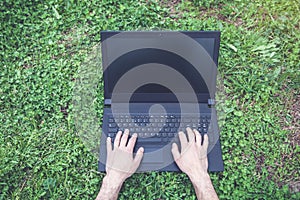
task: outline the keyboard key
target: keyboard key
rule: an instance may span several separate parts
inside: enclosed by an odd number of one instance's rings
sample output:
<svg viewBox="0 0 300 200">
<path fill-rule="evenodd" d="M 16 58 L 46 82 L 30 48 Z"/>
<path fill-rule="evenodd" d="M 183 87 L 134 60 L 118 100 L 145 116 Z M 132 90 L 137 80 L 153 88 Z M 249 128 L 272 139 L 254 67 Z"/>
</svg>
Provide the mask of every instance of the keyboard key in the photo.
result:
<svg viewBox="0 0 300 200">
<path fill-rule="evenodd" d="M 175 128 L 171 128 L 170 132 L 171 131 L 173 133 L 177 131 L 177 129 Z"/>
<path fill-rule="evenodd" d="M 169 125 L 168 123 L 169 127 L 174 127 L 174 123 L 169 123 Z"/>
<path fill-rule="evenodd" d="M 109 126 L 108 124 L 109 128 L 113 128 L 116 127 L 116 123 L 109 123 Z"/>
<path fill-rule="evenodd" d="M 139 136 L 140 138 L 145 136 L 144 135 L 142 132 L 139 132 L 138 134 L 138 138 Z"/>
<path fill-rule="evenodd" d="M 109 127 L 108 132 L 113 133 L 115 133 L 119 130 L 116 128 L 110 128 Z"/>
<path fill-rule="evenodd" d="M 136 128 L 135 129 L 136 132 L 140 132 L 141 130 L 142 129 L 138 127 Z"/>
<path fill-rule="evenodd" d="M 115 133 L 108 133 L 107 136 L 112 138 L 113 137 L 115 136 Z"/>
<path fill-rule="evenodd" d="M 174 135 L 174 133 L 168 133 L 168 137 L 173 137 Z"/>
<path fill-rule="evenodd" d="M 148 138 L 139 137 L 138 139 L 137 137 L 137 142 L 142 143 L 157 143 L 162 141 L 161 138 L 155 137 L 146 137 Z"/>
<path fill-rule="evenodd" d="M 149 132 L 144 132 L 144 137 L 150 137 L 151 136 Z"/>
</svg>

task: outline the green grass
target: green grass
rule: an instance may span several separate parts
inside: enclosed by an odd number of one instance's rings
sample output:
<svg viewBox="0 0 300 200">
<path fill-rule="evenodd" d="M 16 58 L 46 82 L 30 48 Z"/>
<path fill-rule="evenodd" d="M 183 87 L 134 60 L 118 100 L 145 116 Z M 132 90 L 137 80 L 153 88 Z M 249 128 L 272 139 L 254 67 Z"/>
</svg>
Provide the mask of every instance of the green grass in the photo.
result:
<svg viewBox="0 0 300 200">
<path fill-rule="evenodd" d="M 248 0 L 232 1 L 184 1 L 171 5 L 166 1 L 117 1 L 113 0 L 97 1 L 14 1 L 5 0 L 0 2 L 0 61 L 0 199 L 92 199 L 96 197 L 104 174 L 97 173 L 97 159 L 89 152 L 80 139 L 74 123 L 74 112 L 72 104 L 73 90 L 77 73 L 92 47 L 100 42 L 100 30 L 147 30 L 156 29 L 179 30 L 218 30 L 222 31 L 219 67 L 228 97 L 226 103 L 227 120 L 221 135 L 225 172 L 211 174 L 212 180 L 220 199 L 300 199 L 300 194 L 291 190 L 292 185 L 300 181 L 300 148 L 290 135 L 300 134 L 296 128 L 286 130 L 285 127 L 296 126 L 291 106 L 293 101 L 299 93 L 300 59 L 299 1 Z M 136 174 L 125 182 L 120 194 L 120 199 L 196 199 L 192 185 L 184 174 L 151 172 L 144 174 Z M 101 118 L 103 96 L 100 83 L 95 108 Z"/>
</svg>

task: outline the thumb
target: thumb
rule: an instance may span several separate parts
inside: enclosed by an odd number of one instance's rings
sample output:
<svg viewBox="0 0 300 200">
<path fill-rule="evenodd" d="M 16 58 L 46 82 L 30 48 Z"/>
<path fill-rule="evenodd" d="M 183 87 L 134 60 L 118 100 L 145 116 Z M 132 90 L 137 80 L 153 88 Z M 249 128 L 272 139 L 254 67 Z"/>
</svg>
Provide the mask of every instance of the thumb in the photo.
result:
<svg viewBox="0 0 300 200">
<path fill-rule="evenodd" d="M 106 146 L 107 144 L 107 157 L 110 157 L 112 150 L 112 145 L 111 138 L 109 137 L 107 137 Z"/>
<path fill-rule="evenodd" d="M 172 149 L 171 149 L 173 157 L 175 161 L 176 162 L 180 157 L 180 153 L 178 147 L 179 146 L 175 143 L 172 144 Z"/>
<path fill-rule="evenodd" d="M 140 147 L 138 150 L 134 159 L 134 162 L 136 166 L 136 168 L 139 166 L 141 161 L 143 157 L 144 149 L 143 147 Z"/>
</svg>

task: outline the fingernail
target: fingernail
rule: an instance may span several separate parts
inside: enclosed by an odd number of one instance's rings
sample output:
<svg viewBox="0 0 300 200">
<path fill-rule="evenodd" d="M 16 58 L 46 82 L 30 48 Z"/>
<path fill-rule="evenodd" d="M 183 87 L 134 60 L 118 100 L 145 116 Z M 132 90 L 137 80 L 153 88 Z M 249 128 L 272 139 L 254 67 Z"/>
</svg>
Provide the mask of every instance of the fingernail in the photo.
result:
<svg viewBox="0 0 300 200">
<path fill-rule="evenodd" d="M 144 151 L 144 148 L 142 147 L 141 146 L 140 150 L 143 154 Z"/>
<path fill-rule="evenodd" d="M 135 133 L 131 136 L 133 137 L 137 137 L 137 133 Z"/>
</svg>

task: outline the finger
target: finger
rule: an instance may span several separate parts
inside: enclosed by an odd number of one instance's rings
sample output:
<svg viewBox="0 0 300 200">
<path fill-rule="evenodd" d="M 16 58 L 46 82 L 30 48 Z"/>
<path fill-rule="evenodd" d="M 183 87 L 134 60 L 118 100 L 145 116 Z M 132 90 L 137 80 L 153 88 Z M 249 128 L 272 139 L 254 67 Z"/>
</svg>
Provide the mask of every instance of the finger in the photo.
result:
<svg viewBox="0 0 300 200">
<path fill-rule="evenodd" d="M 180 131 L 178 135 L 179 135 L 179 138 L 181 146 L 181 150 L 187 146 L 188 144 L 188 142 L 185 134 L 183 133 L 185 132 Z"/>
<path fill-rule="evenodd" d="M 206 134 L 204 134 L 203 145 L 204 149 L 207 150 L 209 142 L 208 137 L 208 135 Z"/>
<path fill-rule="evenodd" d="M 129 130 L 127 129 L 125 129 L 124 133 L 121 139 L 120 146 L 121 147 L 125 147 L 127 143 L 129 134 Z"/>
<path fill-rule="evenodd" d="M 111 157 L 110 156 L 112 150 L 112 146 L 111 139 L 112 138 L 108 137 L 106 142 L 107 150 L 107 157 Z"/>
<path fill-rule="evenodd" d="M 189 126 L 187 129 L 186 127 L 189 142 L 192 143 L 190 142 L 195 143 L 195 134 L 191 128 Z"/>
<path fill-rule="evenodd" d="M 119 147 L 120 143 L 121 135 L 122 135 L 122 131 L 118 131 L 114 142 L 114 147 Z"/>
<path fill-rule="evenodd" d="M 137 152 L 134 159 L 134 162 L 136 166 L 136 170 L 140 164 L 141 161 L 143 157 L 144 152 L 144 148 L 142 147 L 140 147 Z"/>
<path fill-rule="evenodd" d="M 178 147 L 178 146 L 175 142 L 174 144 L 173 142 L 171 151 L 173 156 L 173 157 L 175 161 L 176 162 L 180 157 L 180 153 Z"/>
<path fill-rule="evenodd" d="M 127 150 L 132 153 L 137 139 L 137 135 L 138 134 L 134 133 L 128 142 L 127 146 Z"/>
<path fill-rule="evenodd" d="M 201 135 L 198 130 L 195 129 L 193 130 L 195 134 L 196 142 L 197 146 L 200 147 L 201 146 L 201 142 L 202 138 Z"/>
</svg>

